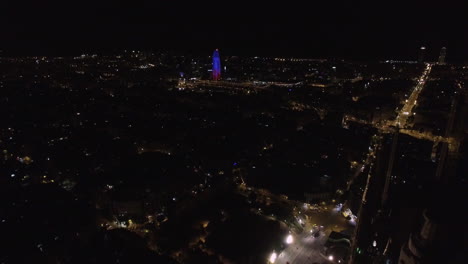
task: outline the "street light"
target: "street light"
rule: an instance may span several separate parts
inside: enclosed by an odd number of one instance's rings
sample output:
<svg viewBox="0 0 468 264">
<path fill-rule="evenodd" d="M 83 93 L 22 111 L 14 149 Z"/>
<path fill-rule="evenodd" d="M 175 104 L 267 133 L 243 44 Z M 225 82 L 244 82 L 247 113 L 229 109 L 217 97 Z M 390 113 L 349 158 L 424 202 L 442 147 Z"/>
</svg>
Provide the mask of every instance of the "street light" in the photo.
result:
<svg viewBox="0 0 468 264">
<path fill-rule="evenodd" d="M 277 256 L 276 252 L 273 252 L 270 256 L 269 261 L 270 263 L 274 263 L 277 257 Z"/>
<path fill-rule="evenodd" d="M 292 244 L 293 242 L 293 236 L 290 234 L 289 234 L 286 239 L 286 243 L 288 244 Z"/>
<path fill-rule="evenodd" d="M 331 261 L 333 261 L 334 258 L 333 255 L 331 255 L 327 258 Z"/>
</svg>

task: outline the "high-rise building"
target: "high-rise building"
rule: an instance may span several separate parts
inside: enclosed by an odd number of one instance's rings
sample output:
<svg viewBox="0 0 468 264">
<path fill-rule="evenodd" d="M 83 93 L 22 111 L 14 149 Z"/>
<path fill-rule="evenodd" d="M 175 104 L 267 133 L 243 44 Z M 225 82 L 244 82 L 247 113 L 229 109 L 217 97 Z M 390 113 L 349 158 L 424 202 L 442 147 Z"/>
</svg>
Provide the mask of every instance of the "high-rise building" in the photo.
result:
<svg viewBox="0 0 468 264">
<path fill-rule="evenodd" d="M 212 72 L 213 80 L 220 80 L 221 76 L 221 65 L 219 53 L 218 49 L 216 49 L 213 54 L 212 58 L 213 60 L 212 64 L 213 64 Z"/>
<path fill-rule="evenodd" d="M 424 63 L 425 52 L 426 48 L 423 46 L 422 46 L 419 51 L 418 58 L 418 63 Z"/>
<path fill-rule="evenodd" d="M 440 53 L 438 61 L 438 64 L 443 65 L 447 62 L 445 62 L 446 52 L 446 47 L 442 47 Z"/>
<path fill-rule="evenodd" d="M 448 263 L 454 263 L 448 260 L 450 256 L 443 257 L 445 255 L 440 245 L 445 243 L 440 235 L 446 230 L 436 220 L 441 217 L 434 215 L 434 212 L 430 212 L 426 209 L 423 213 L 424 219 L 423 225 L 419 228 L 419 232 L 410 234 L 409 239 L 401 248 L 398 264 L 420 264 L 441 263 L 439 258 L 447 259 Z"/>
</svg>

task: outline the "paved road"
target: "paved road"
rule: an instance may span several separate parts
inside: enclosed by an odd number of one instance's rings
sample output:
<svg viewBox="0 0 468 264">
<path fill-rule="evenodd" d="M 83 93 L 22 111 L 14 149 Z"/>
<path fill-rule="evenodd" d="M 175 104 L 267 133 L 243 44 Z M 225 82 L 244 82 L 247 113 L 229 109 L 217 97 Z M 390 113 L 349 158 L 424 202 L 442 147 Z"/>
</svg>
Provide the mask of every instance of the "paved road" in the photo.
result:
<svg viewBox="0 0 468 264">
<path fill-rule="evenodd" d="M 338 263 L 336 260 L 332 261 L 328 260 L 328 256 L 324 256 L 324 245 L 327 240 L 329 234 L 333 231 L 339 232 L 345 230 L 345 229 L 350 230 L 354 229 L 354 223 L 347 221 L 332 204 L 328 204 L 327 209 L 320 212 L 303 212 L 303 214 L 309 215 L 308 224 L 313 223 L 319 226 L 323 225 L 322 231 L 320 232 L 320 236 L 316 238 L 310 233 L 310 229 L 305 228 L 303 233 L 294 235 L 294 242 L 286 247 L 278 256 L 274 264 L 285 264 L 288 262 L 291 264 L 300 264 L 304 263 L 311 264 L 315 263 L 324 264 Z"/>
<path fill-rule="evenodd" d="M 327 240 L 327 236 L 322 233 L 319 237 L 315 238 L 309 233 L 306 232 L 295 239 L 294 243 L 290 245 L 280 254 L 275 262 L 277 264 L 285 264 L 288 262 L 292 264 L 313 263 L 329 263 L 326 257 L 321 253 L 323 246 Z"/>
<path fill-rule="evenodd" d="M 412 111 L 417 102 L 419 95 L 424 87 L 429 76 L 432 68 L 432 64 L 426 64 L 426 67 L 419 79 L 417 84 L 410 95 L 406 100 L 397 117 L 395 120 L 393 125 L 396 126 L 404 128 L 406 125 L 407 120 L 410 115 L 414 115 Z"/>
</svg>

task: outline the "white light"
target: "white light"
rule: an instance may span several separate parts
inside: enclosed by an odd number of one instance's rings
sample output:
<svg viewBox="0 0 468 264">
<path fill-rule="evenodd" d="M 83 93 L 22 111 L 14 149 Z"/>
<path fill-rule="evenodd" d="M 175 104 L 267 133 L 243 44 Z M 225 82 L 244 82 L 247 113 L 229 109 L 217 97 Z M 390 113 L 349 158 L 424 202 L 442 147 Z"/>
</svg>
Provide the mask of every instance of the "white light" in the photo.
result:
<svg viewBox="0 0 468 264">
<path fill-rule="evenodd" d="M 269 261 L 270 263 L 274 263 L 277 257 L 277 255 L 274 251 L 270 256 Z"/>
<path fill-rule="evenodd" d="M 293 243 L 293 239 L 292 235 L 288 235 L 286 239 L 286 243 L 288 244 L 292 244 Z"/>
<path fill-rule="evenodd" d="M 377 245 L 377 243 L 375 239 L 373 242 L 373 247 L 376 247 Z"/>
<path fill-rule="evenodd" d="M 331 255 L 327 258 L 331 261 L 333 261 L 334 258 L 333 255 Z"/>
</svg>

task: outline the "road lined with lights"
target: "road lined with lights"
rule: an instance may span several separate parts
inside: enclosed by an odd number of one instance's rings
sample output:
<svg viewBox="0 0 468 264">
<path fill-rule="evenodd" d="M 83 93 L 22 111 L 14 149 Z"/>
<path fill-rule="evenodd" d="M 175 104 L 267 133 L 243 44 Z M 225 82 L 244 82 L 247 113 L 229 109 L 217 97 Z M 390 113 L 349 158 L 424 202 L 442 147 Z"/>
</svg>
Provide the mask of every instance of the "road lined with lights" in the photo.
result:
<svg viewBox="0 0 468 264">
<path fill-rule="evenodd" d="M 396 127 L 406 128 L 405 127 L 409 116 L 416 115 L 412 111 L 417 102 L 418 97 L 426 83 L 429 76 L 432 68 L 432 64 L 428 63 L 423 73 L 419 79 L 417 84 L 414 88 L 410 96 L 405 101 L 405 103 L 399 112 L 393 124 Z"/>
<path fill-rule="evenodd" d="M 412 125 L 408 124 L 409 116 L 415 116 L 416 114 L 413 110 L 417 104 L 417 100 L 429 77 L 433 64 L 428 63 L 422 74 L 418 79 L 418 82 L 407 99 L 405 99 L 403 106 L 398 112 L 398 114 L 395 120 L 388 120 L 377 123 L 362 120 L 349 115 L 344 115 L 344 123 L 349 121 L 353 122 L 373 126 L 384 133 L 395 133 L 395 127 L 399 127 L 399 133 L 408 135 L 415 138 L 420 139 L 429 140 L 433 142 L 437 142 L 449 143 L 449 145 L 455 145 L 456 143 L 453 137 L 446 135 L 445 137 L 436 135 L 428 131 L 422 132 L 411 129 Z"/>
<path fill-rule="evenodd" d="M 374 135 L 368 149 L 369 150 L 366 156 L 366 160 L 363 163 L 358 165 L 355 173 L 348 182 L 346 190 L 349 191 L 352 185 L 359 175 L 367 168 L 373 163 L 376 157 L 376 150 L 380 148 L 381 144 L 381 137 L 378 135 Z"/>
</svg>

